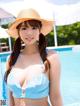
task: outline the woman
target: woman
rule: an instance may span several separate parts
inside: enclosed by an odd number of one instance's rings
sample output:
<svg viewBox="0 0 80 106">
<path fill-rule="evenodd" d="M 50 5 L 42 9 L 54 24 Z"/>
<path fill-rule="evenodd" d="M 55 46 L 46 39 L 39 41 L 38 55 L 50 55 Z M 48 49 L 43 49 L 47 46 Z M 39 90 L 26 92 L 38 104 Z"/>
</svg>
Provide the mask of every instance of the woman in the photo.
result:
<svg viewBox="0 0 80 106">
<path fill-rule="evenodd" d="M 17 18 L 13 24 L 9 27 L 8 32 L 12 37 L 16 38 L 16 39 L 12 53 L 7 64 L 7 70 L 5 75 L 5 79 L 7 83 L 9 91 L 9 93 L 8 106 L 48 106 L 48 96 L 50 97 L 51 105 L 54 106 L 62 106 L 62 102 L 61 97 L 59 84 L 60 82 L 60 66 L 59 57 L 57 53 L 51 51 L 47 51 L 46 48 L 46 43 L 44 34 L 45 35 L 46 35 L 52 30 L 53 22 L 48 20 L 42 19 L 41 18 L 37 12 L 33 9 L 29 9 L 25 10 L 22 10 L 19 14 Z M 23 50 L 21 50 L 21 39 L 25 44 L 25 46 Z"/>
</svg>

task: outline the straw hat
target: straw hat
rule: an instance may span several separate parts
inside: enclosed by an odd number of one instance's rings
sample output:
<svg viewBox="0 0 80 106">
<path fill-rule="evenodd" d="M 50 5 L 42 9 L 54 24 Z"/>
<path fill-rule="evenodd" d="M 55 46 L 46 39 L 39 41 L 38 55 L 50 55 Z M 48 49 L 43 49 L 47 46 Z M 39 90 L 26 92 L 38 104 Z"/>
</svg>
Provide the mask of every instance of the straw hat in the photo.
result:
<svg viewBox="0 0 80 106">
<path fill-rule="evenodd" d="M 53 26 L 53 21 L 52 20 L 42 19 L 38 13 L 36 13 L 38 12 L 33 9 L 25 9 L 21 11 L 18 15 L 16 19 L 11 25 L 7 31 L 10 36 L 14 38 L 17 38 L 19 36 L 18 33 L 17 29 L 16 28 L 19 24 L 25 21 L 34 19 L 37 20 L 41 21 L 42 22 L 41 33 L 45 35 L 46 35 L 52 30 Z"/>
</svg>

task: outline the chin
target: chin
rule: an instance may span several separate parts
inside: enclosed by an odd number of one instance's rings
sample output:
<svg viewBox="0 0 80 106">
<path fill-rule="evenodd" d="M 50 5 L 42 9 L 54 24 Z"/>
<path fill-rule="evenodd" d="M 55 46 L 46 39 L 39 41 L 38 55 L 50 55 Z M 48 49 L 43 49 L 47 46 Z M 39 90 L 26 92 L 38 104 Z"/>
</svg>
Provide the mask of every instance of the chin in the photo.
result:
<svg viewBox="0 0 80 106">
<path fill-rule="evenodd" d="M 25 43 L 27 46 L 35 44 L 32 42 L 30 43 Z"/>
</svg>

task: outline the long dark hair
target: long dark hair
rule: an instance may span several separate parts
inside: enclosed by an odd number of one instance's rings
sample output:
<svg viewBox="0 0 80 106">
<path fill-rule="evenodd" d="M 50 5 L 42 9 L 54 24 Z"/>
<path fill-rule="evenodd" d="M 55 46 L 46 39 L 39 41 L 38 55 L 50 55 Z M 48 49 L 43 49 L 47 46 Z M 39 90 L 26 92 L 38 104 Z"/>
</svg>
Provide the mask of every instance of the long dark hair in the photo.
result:
<svg viewBox="0 0 80 106">
<path fill-rule="evenodd" d="M 21 39 L 22 38 L 18 37 L 15 42 L 12 53 L 11 54 L 8 62 L 8 66 L 9 66 L 6 72 L 5 73 L 4 79 L 7 83 L 7 78 L 10 72 L 12 67 L 16 62 L 21 50 Z M 38 44 L 39 42 L 38 46 L 41 58 L 42 58 L 43 62 L 47 61 L 45 65 L 46 70 L 48 70 L 50 68 L 50 64 L 47 58 L 47 53 L 46 49 L 47 43 L 45 37 L 42 33 L 41 32 L 39 36 L 39 40 Z M 39 30 L 42 26 L 41 22 L 36 20 L 28 20 L 30 21 L 26 21 L 24 22 L 25 26 L 27 26 L 27 22 L 33 27 L 34 26 L 39 28 Z M 21 28 L 22 23 L 17 26 L 18 31 L 19 33 L 20 26 Z"/>
</svg>

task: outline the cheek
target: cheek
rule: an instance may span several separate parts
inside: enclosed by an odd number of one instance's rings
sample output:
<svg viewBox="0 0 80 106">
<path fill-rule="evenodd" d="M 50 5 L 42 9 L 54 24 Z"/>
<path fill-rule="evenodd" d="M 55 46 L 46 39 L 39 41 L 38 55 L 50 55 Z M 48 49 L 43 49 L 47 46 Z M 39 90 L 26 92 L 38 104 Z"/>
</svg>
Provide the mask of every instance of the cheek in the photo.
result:
<svg viewBox="0 0 80 106">
<path fill-rule="evenodd" d="M 35 36 L 36 34 L 35 39 L 38 40 L 39 40 L 39 34 L 41 33 L 37 32 L 36 32 Z"/>
<path fill-rule="evenodd" d="M 23 33 L 21 31 L 20 33 L 20 37 L 23 41 L 25 37 Z"/>
<path fill-rule="evenodd" d="M 35 39 L 38 40 L 39 40 L 39 35 L 36 34 Z"/>
</svg>

